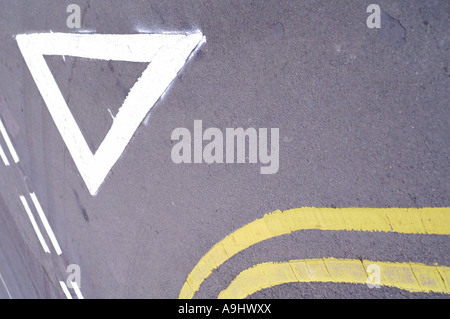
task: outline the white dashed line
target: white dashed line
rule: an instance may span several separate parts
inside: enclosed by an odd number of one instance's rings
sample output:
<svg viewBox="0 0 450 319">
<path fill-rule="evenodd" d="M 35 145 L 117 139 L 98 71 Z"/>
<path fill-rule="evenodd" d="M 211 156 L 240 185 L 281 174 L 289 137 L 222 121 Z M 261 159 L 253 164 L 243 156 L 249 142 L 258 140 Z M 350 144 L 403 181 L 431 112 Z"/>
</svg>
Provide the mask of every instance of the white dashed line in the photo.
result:
<svg viewBox="0 0 450 319">
<path fill-rule="evenodd" d="M 15 163 L 17 163 L 19 162 L 19 158 L 12 143 L 6 130 L 1 119 L 0 120 L 0 131 L 12 156 Z"/>
<path fill-rule="evenodd" d="M 70 293 L 66 284 L 64 281 L 59 281 L 61 287 L 67 299 L 73 299 L 71 294 Z"/>
<path fill-rule="evenodd" d="M 25 197 L 20 195 L 20 199 L 31 222 L 33 228 L 43 248 L 46 253 L 50 253 L 50 251 L 45 241 L 33 215 Z"/>
<path fill-rule="evenodd" d="M 5 165 L 5 166 L 9 166 L 10 164 L 4 151 L 2 147 L 1 146 L 0 144 L 0 156 L 2 159 Z"/>
<path fill-rule="evenodd" d="M 78 283 L 77 285 L 76 281 L 74 281 L 71 283 L 76 295 L 77 295 L 78 299 L 84 299 L 84 298 L 79 287 L 78 288 Z"/>
<path fill-rule="evenodd" d="M 9 299 L 12 299 L 12 297 L 9 291 L 3 278 L 0 272 L 0 280 L 2 283 L 8 295 Z"/>
<path fill-rule="evenodd" d="M 61 256 L 62 252 L 58 242 L 47 219 L 39 202 L 35 194 L 36 193 L 30 193 L 31 198 L 37 211 L 46 231 L 57 254 Z"/>
</svg>

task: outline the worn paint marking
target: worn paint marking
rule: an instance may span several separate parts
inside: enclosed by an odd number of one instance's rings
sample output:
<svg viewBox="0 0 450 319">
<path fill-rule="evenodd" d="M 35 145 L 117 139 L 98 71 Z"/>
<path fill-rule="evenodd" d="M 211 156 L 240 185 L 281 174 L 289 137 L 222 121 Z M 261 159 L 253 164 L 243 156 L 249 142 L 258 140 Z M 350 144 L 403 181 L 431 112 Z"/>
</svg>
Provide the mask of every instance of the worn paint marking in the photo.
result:
<svg viewBox="0 0 450 319">
<path fill-rule="evenodd" d="M 449 294 L 450 274 L 450 267 L 442 266 L 434 266 L 417 263 L 407 263 L 346 259 L 324 258 L 320 259 L 294 260 L 277 263 L 270 262 L 258 264 L 241 272 L 219 295 L 218 299 L 242 299 L 258 291 L 286 283 L 318 282 L 366 284 L 370 273 L 367 269 L 368 265 L 374 264 L 380 267 L 381 280 L 380 286 L 392 287 L 413 292 L 431 292 Z"/>
<path fill-rule="evenodd" d="M 252 222 L 235 231 L 213 246 L 200 260 L 190 273 L 180 292 L 179 297 L 183 299 L 192 298 L 199 289 L 201 284 L 212 272 L 232 256 L 249 247 L 264 240 L 296 231 L 312 229 L 325 230 L 363 231 L 372 232 L 390 232 L 410 234 L 427 234 L 450 235 L 450 208 L 446 207 L 440 208 L 319 208 L 305 207 L 282 211 L 276 211 Z"/>
</svg>

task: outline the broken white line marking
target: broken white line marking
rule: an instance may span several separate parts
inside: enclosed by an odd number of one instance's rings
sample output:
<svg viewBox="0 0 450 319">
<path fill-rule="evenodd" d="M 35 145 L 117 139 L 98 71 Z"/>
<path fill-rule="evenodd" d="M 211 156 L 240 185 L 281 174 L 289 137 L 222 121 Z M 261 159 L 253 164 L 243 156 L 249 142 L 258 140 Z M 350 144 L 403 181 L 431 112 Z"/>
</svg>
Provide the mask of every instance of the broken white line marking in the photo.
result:
<svg viewBox="0 0 450 319">
<path fill-rule="evenodd" d="M 77 285 L 76 281 L 74 281 L 71 283 L 76 295 L 77 295 L 78 299 L 84 299 L 84 298 L 79 287 L 78 288 L 78 283 Z"/>
<path fill-rule="evenodd" d="M 67 299 L 73 299 L 72 296 L 69 291 L 65 282 L 63 281 L 59 281 L 61 287 Z"/>
<path fill-rule="evenodd" d="M 8 295 L 9 299 L 12 299 L 12 297 L 9 291 L 3 278 L 0 272 L 0 280 L 2 283 Z"/>
<path fill-rule="evenodd" d="M 5 153 L 4 152 L 4 151 L 1 145 L 0 146 L 0 156 L 2 159 L 5 165 L 5 166 L 9 166 L 10 164 Z"/>
<path fill-rule="evenodd" d="M 40 230 L 39 229 L 35 219 L 26 200 L 25 196 L 20 196 L 20 199 L 24 207 L 31 222 L 33 228 L 43 248 L 46 253 L 50 253 L 50 251 L 44 239 Z"/>
<path fill-rule="evenodd" d="M 3 136 L 3 137 L 10 152 L 15 163 L 17 163 L 19 162 L 19 158 L 12 143 L 6 130 L 1 119 L 0 120 L 0 131 Z"/>
<path fill-rule="evenodd" d="M 31 198 L 37 211 L 46 231 L 57 254 L 57 255 L 61 255 L 62 253 L 58 242 L 47 219 L 39 202 L 35 194 L 36 193 L 30 193 Z"/>
</svg>

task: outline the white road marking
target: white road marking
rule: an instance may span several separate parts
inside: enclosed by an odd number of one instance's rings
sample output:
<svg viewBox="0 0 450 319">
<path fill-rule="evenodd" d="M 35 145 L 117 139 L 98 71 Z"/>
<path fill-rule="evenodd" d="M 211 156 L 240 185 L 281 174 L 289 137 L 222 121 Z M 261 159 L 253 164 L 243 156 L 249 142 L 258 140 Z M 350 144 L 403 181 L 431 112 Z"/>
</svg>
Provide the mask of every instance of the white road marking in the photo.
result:
<svg viewBox="0 0 450 319">
<path fill-rule="evenodd" d="M 2 283 L 8 295 L 9 299 L 12 299 L 12 297 L 9 291 L 3 278 L 0 272 L 0 280 Z"/>
<path fill-rule="evenodd" d="M 39 229 L 35 219 L 32 213 L 25 197 L 20 195 L 20 199 L 31 222 L 33 228 L 43 248 L 46 253 L 50 253 L 50 251 L 44 239 L 40 230 Z"/>
<path fill-rule="evenodd" d="M 1 119 L 0 120 L 0 131 L 3 136 L 3 137 L 10 152 L 15 163 L 17 163 L 19 162 L 19 158 L 6 130 Z"/>
<path fill-rule="evenodd" d="M 108 109 L 108 110 L 110 114 L 110 115 L 113 120 L 113 122 L 115 118 L 113 114 L 109 108 Z"/>
<path fill-rule="evenodd" d="M 1 145 L 0 146 L 0 156 L 2 159 L 5 165 L 5 166 L 9 166 L 10 164 L 8 159 Z"/>
<path fill-rule="evenodd" d="M 62 253 L 61 249 L 52 229 L 39 202 L 35 194 L 36 193 L 30 193 L 31 198 L 37 211 L 40 218 L 48 235 L 55 250 L 57 254 L 57 255 L 61 255 Z"/>
<path fill-rule="evenodd" d="M 129 35 L 103 34 L 48 33 L 42 34 L 22 34 L 15 36 L 19 47 L 37 86 L 64 141 L 91 195 L 95 196 L 109 172 L 121 155 L 138 127 L 153 106 L 164 93 L 195 50 L 206 41 L 202 33 L 198 31 L 193 33 L 133 34 Z M 147 68 L 129 92 L 114 120 L 110 130 L 96 152 L 92 153 L 69 108 L 45 60 L 43 55 L 65 55 L 93 59 L 135 62 L 149 62 Z"/>
<path fill-rule="evenodd" d="M 78 283 L 77 285 L 76 281 L 74 281 L 71 283 L 76 295 L 77 295 L 78 300 L 79 299 L 84 299 L 84 298 L 79 287 L 78 288 Z"/>
<path fill-rule="evenodd" d="M 64 281 L 59 281 L 61 287 L 67 299 L 73 299 L 71 294 L 70 293 L 66 284 Z"/>
</svg>

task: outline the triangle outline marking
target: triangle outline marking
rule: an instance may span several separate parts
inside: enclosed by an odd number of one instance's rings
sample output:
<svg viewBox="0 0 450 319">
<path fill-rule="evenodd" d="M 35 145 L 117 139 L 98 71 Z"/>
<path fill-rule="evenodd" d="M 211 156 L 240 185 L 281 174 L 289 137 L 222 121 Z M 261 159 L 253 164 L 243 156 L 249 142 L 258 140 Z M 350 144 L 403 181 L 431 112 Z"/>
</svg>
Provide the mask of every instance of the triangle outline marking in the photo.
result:
<svg viewBox="0 0 450 319">
<path fill-rule="evenodd" d="M 57 128 L 63 139 L 91 195 L 95 196 L 112 168 L 120 157 L 137 129 L 152 108 L 168 88 L 194 51 L 207 40 L 200 31 L 190 33 L 115 34 L 40 33 L 26 34 L 20 34 L 16 36 L 16 40 L 26 63 Z M 92 153 L 65 100 L 44 58 L 45 55 L 69 56 L 93 59 L 135 62 L 148 62 L 149 64 L 135 84 L 133 85 L 118 112 L 109 131 L 96 151 Z"/>
</svg>

